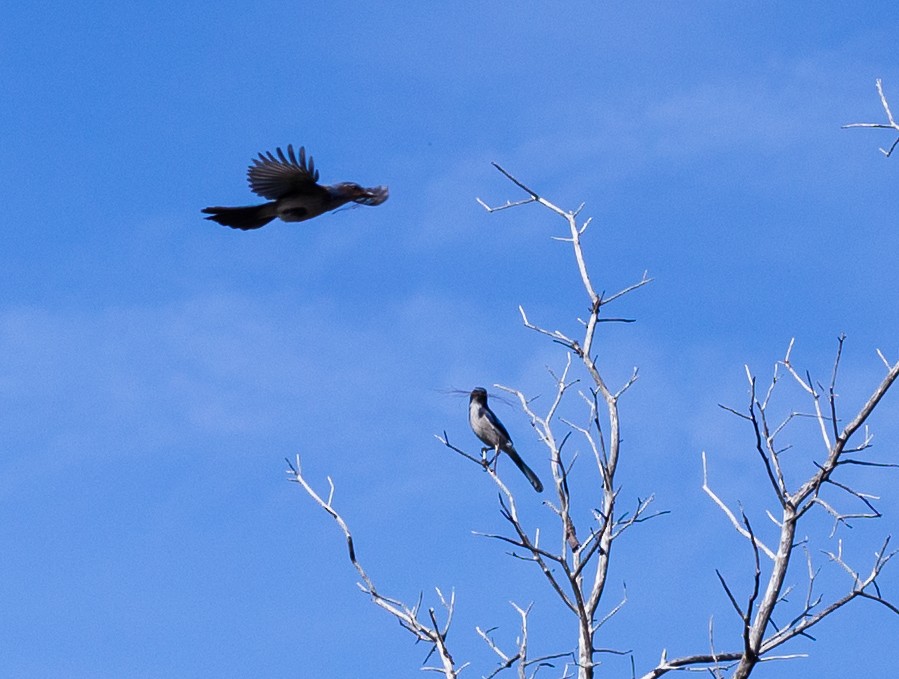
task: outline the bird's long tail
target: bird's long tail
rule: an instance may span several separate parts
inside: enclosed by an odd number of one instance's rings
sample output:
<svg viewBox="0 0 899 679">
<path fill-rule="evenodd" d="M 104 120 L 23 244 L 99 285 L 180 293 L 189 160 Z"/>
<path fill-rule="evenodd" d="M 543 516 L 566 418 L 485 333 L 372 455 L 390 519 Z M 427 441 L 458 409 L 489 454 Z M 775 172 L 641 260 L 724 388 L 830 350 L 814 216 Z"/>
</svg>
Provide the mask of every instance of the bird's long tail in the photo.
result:
<svg viewBox="0 0 899 679">
<path fill-rule="evenodd" d="M 531 484 L 538 493 L 543 491 L 543 485 L 535 473 L 526 464 L 514 448 L 510 447 L 504 450 L 516 465 L 526 477 Z"/>
<path fill-rule="evenodd" d="M 277 216 L 274 201 L 256 206 L 238 207 L 209 207 L 202 210 L 203 213 L 210 215 L 207 219 L 232 228 L 244 230 L 258 229 L 270 222 Z"/>
</svg>

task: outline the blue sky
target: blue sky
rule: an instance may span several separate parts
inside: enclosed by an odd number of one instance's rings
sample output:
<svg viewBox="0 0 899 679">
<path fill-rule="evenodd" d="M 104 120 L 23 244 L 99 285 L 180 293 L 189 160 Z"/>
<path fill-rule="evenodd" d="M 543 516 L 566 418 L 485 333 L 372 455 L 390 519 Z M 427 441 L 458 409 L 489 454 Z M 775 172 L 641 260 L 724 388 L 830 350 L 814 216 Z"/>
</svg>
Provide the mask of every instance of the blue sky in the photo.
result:
<svg viewBox="0 0 899 679">
<path fill-rule="evenodd" d="M 748 551 L 701 490 L 700 451 L 707 450 L 720 494 L 764 519 L 764 485 L 746 429 L 716 405 L 745 403 L 744 362 L 764 376 L 796 336 L 795 360 L 826 380 L 839 332 L 847 333 L 841 394 L 847 413 L 859 405 L 883 374 L 875 348 L 897 357 L 897 162 L 876 151 L 893 140 L 887 132 L 839 129 L 842 124 L 884 118 L 873 84 L 879 77 L 899 109 L 896 3 L 625 3 L 288 3 L 17 3 L 0 10 L 0 65 L 4 236 L 0 259 L 0 673 L 6 676 L 143 677 L 417 676 L 425 651 L 359 593 L 337 529 L 283 474 L 283 457 L 302 453 L 305 471 L 321 488 L 330 474 L 363 560 L 384 592 L 410 600 L 436 586 L 457 592 L 456 651 L 479 677 L 493 662 L 473 633 L 475 623 L 513 638 L 517 618 L 507 602 L 533 602 L 534 653 L 558 652 L 573 629 L 538 573 L 470 532 L 502 528 L 489 480 L 438 445 L 435 432 L 476 450 L 464 401 L 441 391 L 499 383 L 546 395 L 553 387 L 544 367 L 564 364 L 559 349 L 521 327 L 517 305 L 548 326 L 571 329 L 584 304 L 558 219 L 534 206 L 489 216 L 476 204 L 522 197 L 489 165 L 495 160 L 557 203 L 595 217 L 586 247 L 597 288 L 616 291 L 648 272 L 656 281 L 617 307 L 638 323 L 603 327 L 599 352 L 613 384 L 640 365 L 641 378 L 624 401 L 623 499 L 655 495 L 670 515 L 635 529 L 616 553 L 613 582 L 627 582 L 629 600 L 602 645 L 634 650 L 638 672 L 654 665 L 663 646 L 673 655 L 705 651 L 709 616 L 714 614 L 722 648 L 736 624 L 713 570 L 748 588 Z M 275 223 L 257 232 L 234 232 L 200 218 L 203 206 L 254 202 L 243 177 L 251 156 L 290 143 L 308 147 L 324 180 L 390 185 L 391 199 L 380 207 L 345 210 L 302 224 Z M 883 610 L 861 603 L 787 650 L 812 657 L 758 669 L 760 677 L 886 675 L 899 624 Z M 899 521 L 895 474 L 858 473 L 858 484 L 882 498 L 886 519 L 846 534 L 861 565 Z M 496 409 L 539 474 L 550 470 L 522 413 L 500 404 Z M 896 459 L 897 399 L 892 393 L 874 419 L 879 459 Z M 550 519 L 521 478 L 511 479 L 535 523 Z M 883 586 L 899 599 L 899 577 L 892 571 Z"/>
</svg>

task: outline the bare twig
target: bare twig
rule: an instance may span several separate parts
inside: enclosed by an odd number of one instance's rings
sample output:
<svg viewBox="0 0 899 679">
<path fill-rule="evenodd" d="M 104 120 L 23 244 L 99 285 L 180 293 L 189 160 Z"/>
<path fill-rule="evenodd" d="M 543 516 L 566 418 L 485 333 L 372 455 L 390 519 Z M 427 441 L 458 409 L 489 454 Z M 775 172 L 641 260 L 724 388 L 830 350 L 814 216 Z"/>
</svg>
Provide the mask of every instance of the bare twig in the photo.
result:
<svg viewBox="0 0 899 679">
<path fill-rule="evenodd" d="M 836 382 L 845 338 L 840 336 L 826 396 L 826 414 L 822 402 L 822 391 L 807 371 L 800 373 L 791 362 L 793 340 L 780 364 L 810 398 L 814 411 L 812 415 L 827 452 L 825 462 L 816 465 L 816 472 L 794 491 L 789 492 L 779 461 L 780 450 L 774 441 L 790 421 L 803 415 L 794 411 L 773 431 L 768 428 L 766 411 L 778 377 L 777 369 L 763 402 L 755 398 L 755 380 L 747 370 L 750 386 L 750 403 L 747 415 L 731 410 L 752 424 L 757 449 L 778 496 L 782 516 L 778 519 L 768 512 L 780 532 L 777 551 L 772 553 L 753 533 L 745 516 L 741 526 L 734 514 L 708 487 L 706 458 L 703 452 L 703 488 L 728 517 L 734 526 L 754 547 L 769 556 L 773 563 L 764 592 L 760 591 L 760 568 L 756 567 L 752 597 L 746 609 L 741 610 L 725 582 L 721 579 L 729 598 L 744 620 L 744 648 L 733 675 L 734 679 L 746 679 L 757 663 L 772 657 L 770 651 L 796 636 L 808 636 L 807 630 L 855 598 L 870 598 L 893 610 L 895 606 L 881 596 L 875 578 L 893 554 L 885 556 L 886 544 L 878 555 L 870 575 L 865 580 L 846 565 L 840 552 L 828 554 L 833 562 L 843 567 L 853 577 L 852 592 L 821 608 L 822 597 L 812 595 L 816 575 L 807 552 L 808 591 L 804 608 L 787 626 L 779 628 L 772 623 L 775 608 L 786 601 L 789 589 L 784 582 L 793 551 L 806 541 L 796 539 L 797 524 L 812 506 L 820 506 L 835 519 L 834 529 L 854 518 L 878 518 L 880 514 L 872 503 L 875 498 L 833 478 L 833 474 L 840 464 L 852 464 L 851 460 L 841 458 L 848 451 L 863 450 L 870 446 L 871 437 L 866 428 L 863 443 L 850 448 L 847 443 L 862 426 L 899 375 L 899 362 L 892 365 L 879 354 L 887 367 L 887 374 L 855 416 L 840 430 L 836 403 Z M 825 484 L 836 487 L 863 503 L 867 511 L 849 513 L 839 511 L 820 496 Z M 674 670 L 670 662 L 656 668 L 655 672 Z M 704 660 L 687 665 L 711 664 Z M 754 607 L 751 623 L 747 617 Z"/>
<path fill-rule="evenodd" d="M 554 239 L 570 244 L 591 312 L 582 322 L 583 334 L 578 339 L 559 330 L 549 330 L 531 322 L 523 308 L 519 307 L 524 326 L 569 349 L 568 360 L 562 375 L 556 379 L 556 395 L 546 415 L 538 416 L 520 391 L 506 390 L 517 395 L 540 439 L 549 450 L 558 505 L 552 508 L 560 519 L 562 530 L 561 551 L 556 555 L 565 577 L 566 592 L 562 593 L 556 580 L 550 580 L 557 593 L 577 617 L 579 631 L 577 665 L 579 679 L 591 679 L 594 673 L 596 646 L 594 639 L 598 627 L 624 603 L 617 606 L 597 624 L 597 612 L 607 580 L 610 552 L 613 541 L 628 527 L 664 512 L 649 515 L 646 510 L 651 500 L 640 501 L 632 517 L 616 517 L 617 490 L 614 481 L 620 453 L 620 428 L 618 400 L 635 382 L 638 374 L 635 368 L 630 379 L 615 393 L 608 388 L 597 364 L 594 349 L 598 324 L 604 321 L 633 321 L 625 318 L 599 318 L 604 306 L 651 282 L 645 271 L 639 281 L 608 297 L 596 291 L 588 270 L 581 240 L 591 223 L 590 219 L 577 223 L 583 204 L 573 211 L 566 211 L 552 203 L 494 162 L 497 170 L 529 196 L 525 199 L 492 208 L 478 198 L 479 204 L 490 212 L 535 202 L 564 219 L 568 227 L 568 236 Z M 571 356 L 577 357 L 593 381 L 592 400 L 588 400 L 589 426 L 579 426 L 567 421 L 563 422 L 582 435 L 593 454 L 599 474 L 601 499 L 600 506 L 594 513 L 597 523 L 583 542 L 578 541 L 571 514 L 567 469 L 553 427 L 554 417 L 562 398 L 572 383 L 566 377 L 571 366 Z M 530 549 L 520 526 L 509 511 L 505 517 L 511 521 L 518 538 L 512 541 L 519 548 Z M 547 555 L 531 549 L 531 558 L 537 562 L 550 560 Z M 601 401 L 608 424 L 608 434 L 602 427 L 599 413 Z M 588 564 L 592 564 L 592 581 L 585 578 Z"/>
<path fill-rule="evenodd" d="M 289 480 L 299 484 L 314 502 L 333 518 L 343 533 L 347 542 L 349 559 L 356 570 L 361 580 L 360 587 L 371 599 L 374 603 L 396 618 L 402 627 L 414 635 L 418 640 L 430 643 L 440 659 L 442 665 L 438 668 L 423 668 L 440 672 L 448 679 L 456 679 L 461 668 L 457 668 L 448 648 L 446 642 L 455 606 L 454 595 L 447 601 L 438 588 L 437 593 L 446 614 L 446 621 L 442 628 L 438 625 L 434 608 L 428 609 L 429 623 L 419 621 L 420 600 L 414 607 L 409 607 L 394 599 L 383 596 L 377 590 L 373 581 L 361 564 L 357 557 L 352 535 L 345 520 L 333 507 L 334 486 L 329 476 L 328 481 L 330 490 L 326 501 L 310 485 L 301 472 L 300 456 L 296 455 L 295 465 L 287 459 Z"/>
<path fill-rule="evenodd" d="M 887 117 L 887 123 L 854 123 L 843 125 L 842 129 L 851 128 L 868 128 L 891 129 L 899 132 L 899 127 L 893 118 L 891 111 L 883 90 L 881 79 L 876 79 L 876 87 L 883 107 Z M 888 158 L 899 144 L 899 136 L 888 149 L 880 148 L 879 150 Z"/>
<path fill-rule="evenodd" d="M 773 561 L 776 554 L 763 543 L 754 535 L 747 531 L 730 508 L 723 502 L 711 488 L 708 483 L 708 474 L 706 454 L 704 450 L 702 453 L 703 477 L 703 483 L 702 488 L 729 519 L 736 530 L 744 537 L 751 541 Z"/>
</svg>

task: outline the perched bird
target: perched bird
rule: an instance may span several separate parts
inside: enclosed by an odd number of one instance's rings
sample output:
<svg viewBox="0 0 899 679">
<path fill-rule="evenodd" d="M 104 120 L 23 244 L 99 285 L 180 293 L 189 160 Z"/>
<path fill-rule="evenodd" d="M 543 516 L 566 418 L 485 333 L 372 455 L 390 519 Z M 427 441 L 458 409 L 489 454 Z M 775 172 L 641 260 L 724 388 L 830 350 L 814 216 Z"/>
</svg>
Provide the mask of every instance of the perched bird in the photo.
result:
<svg viewBox="0 0 899 679">
<path fill-rule="evenodd" d="M 307 160 L 304 147 L 300 147 L 298 157 L 294 153 L 292 145 L 288 145 L 286 156 L 280 147 L 276 149 L 277 157 L 270 152 L 253 159 L 247 173 L 250 187 L 253 192 L 271 201 L 260 205 L 243 207 L 207 207 L 201 211 L 211 216 L 205 218 L 233 228 L 247 230 L 260 228 L 277 217 L 286 222 L 295 222 L 307 220 L 337 208 L 351 201 L 366 205 L 379 205 L 388 199 L 388 188 L 384 186 L 365 188 L 355 183 L 346 182 L 329 186 L 318 184 L 319 172 L 315 169 L 312 157 Z"/>
<path fill-rule="evenodd" d="M 477 437 L 484 443 L 495 450 L 497 454 L 501 451 L 505 452 L 522 472 L 537 492 L 543 492 L 543 485 L 537 476 L 525 463 L 515 449 L 511 439 L 506 429 L 489 407 L 487 403 L 487 391 L 481 387 L 473 389 L 470 394 L 469 417 L 470 426 Z"/>
</svg>

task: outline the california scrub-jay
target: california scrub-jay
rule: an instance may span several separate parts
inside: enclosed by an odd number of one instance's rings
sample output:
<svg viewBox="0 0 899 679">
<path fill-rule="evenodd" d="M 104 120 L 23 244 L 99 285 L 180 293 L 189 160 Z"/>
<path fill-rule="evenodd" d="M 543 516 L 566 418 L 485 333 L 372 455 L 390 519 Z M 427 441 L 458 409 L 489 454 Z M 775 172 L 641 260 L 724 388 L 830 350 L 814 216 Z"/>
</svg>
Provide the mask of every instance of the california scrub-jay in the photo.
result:
<svg viewBox="0 0 899 679">
<path fill-rule="evenodd" d="M 384 186 L 365 188 L 355 183 L 341 183 L 330 186 L 318 184 L 319 172 L 315 169 L 312 157 L 307 160 L 304 147 L 300 147 L 298 157 L 294 153 L 292 145 L 288 145 L 286 157 L 280 148 L 276 149 L 277 159 L 270 151 L 254 160 L 247 173 L 250 187 L 253 192 L 272 201 L 260 205 L 243 207 L 208 207 L 201 211 L 211 216 L 205 218 L 233 228 L 247 230 L 260 228 L 277 217 L 286 222 L 295 222 L 307 220 L 337 208 L 351 201 L 366 205 L 379 205 L 388 198 L 388 188 Z"/>
<path fill-rule="evenodd" d="M 515 449 L 507 430 L 487 405 L 487 391 L 481 387 L 473 389 L 470 394 L 469 417 L 470 426 L 477 437 L 498 455 L 500 451 L 505 452 L 522 472 L 537 492 L 543 492 L 543 485 L 537 476 L 525 463 Z"/>
</svg>

